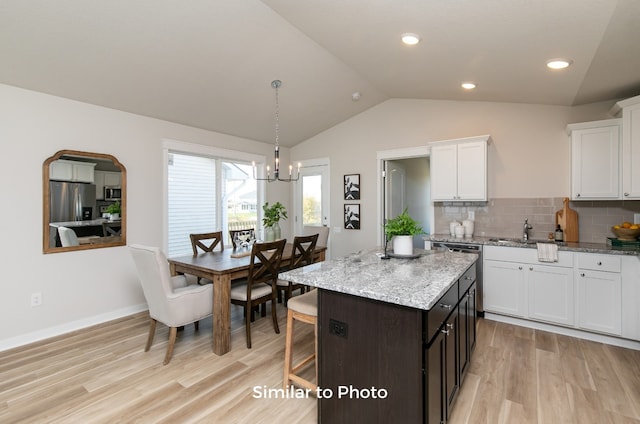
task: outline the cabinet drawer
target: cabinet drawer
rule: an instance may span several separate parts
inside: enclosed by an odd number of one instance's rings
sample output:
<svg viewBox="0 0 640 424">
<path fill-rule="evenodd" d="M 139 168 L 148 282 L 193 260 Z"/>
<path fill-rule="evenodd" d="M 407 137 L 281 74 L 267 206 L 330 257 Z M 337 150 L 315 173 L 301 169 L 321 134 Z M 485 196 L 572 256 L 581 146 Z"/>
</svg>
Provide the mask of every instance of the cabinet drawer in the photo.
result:
<svg viewBox="0 0 640 424">
<path fill-rule="evenodd" d="M 476 264 L 474 263 L 462 276 L 459 280 L 459 293 L 461 297 L 476 280 Z"/>
<path fill-rule="evenodd" d="M 619 256 L 614 255 L 600 254 L 578 253 L 577 256 L 577 260 L 578 268 L 591 270 L 613 272 L 621 272 L 621 261 Z"/>
<path fill-rule="evenodd" d="M 429 342 L 437 333 L 442 325 L 447 319 L 450 314 L 455 310 L 459 300 L 459 285 L 457 281 L 434 305 L 425 315 L 427 322 L 425 328 L 428 330 L 425 338 L 425 342 Z"/>
</svg>

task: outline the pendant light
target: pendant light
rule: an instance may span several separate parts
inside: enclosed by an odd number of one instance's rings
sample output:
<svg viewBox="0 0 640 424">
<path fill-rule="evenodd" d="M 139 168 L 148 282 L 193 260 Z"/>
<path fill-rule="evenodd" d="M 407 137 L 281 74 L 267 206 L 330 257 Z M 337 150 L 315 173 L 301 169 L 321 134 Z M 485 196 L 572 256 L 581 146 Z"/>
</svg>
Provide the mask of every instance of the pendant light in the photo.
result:
<svg viewBox="0 0 640 424">
<path fill-rule="evenodd" d="M 282 178 L 280 175 L 279 141 L 279 103 L 278 90 L 282 83 L 280 80 L 275 80 L 271 82 L 271 87 L 275 89 L 275 142 L 274 161 L 273 176 L 271 176 L 271 170 L 270 166 L 267 166 L 266 171 L 266 178 L 258 178 L 256 175 L 256 167 L 255 162 L 252 162 L 253 170 L 253 178 L 258 181 L 263 181 L 272 182 L 276 181 L 289 182 L 293 182 L 298 181 L 300 173 L 300 162 L 297 166 L 297 171 L 294 179 L 293 170 L 293 166 L 289 164 L 289 171 L 288 178 Z"/>
</svg>

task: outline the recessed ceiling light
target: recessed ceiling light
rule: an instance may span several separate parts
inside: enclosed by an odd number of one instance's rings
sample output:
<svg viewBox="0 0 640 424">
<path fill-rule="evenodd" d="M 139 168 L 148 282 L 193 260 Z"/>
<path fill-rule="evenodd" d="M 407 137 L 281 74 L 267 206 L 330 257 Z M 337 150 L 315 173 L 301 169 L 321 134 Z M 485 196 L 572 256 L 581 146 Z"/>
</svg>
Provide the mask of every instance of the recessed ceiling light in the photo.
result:
<svg viewBox="0 0 640 424">
<path fill-rule="evenodd" d="M 419 43 L 421 39 L 421 38 L 418 34 L 410 33 L 404 33 L 401 38 L 403 43 L 409 45 L 415 45 Z"/>
<path fill-rule="evenodd" d="M 461 87 L 467 90 L 471 90 L 475 88 L 476 88 L 476 84 L 471 82 L 465 82 L 461 84 Z"/>
<path fill-rule="evenodd" d="M 572 64 L 572 60 L 558 58 L 556 59 L 552 59 L 548 61 L 547 62 L 547 67 L 551 69 L 562 69 L 566 68 Z"/>
</svg>

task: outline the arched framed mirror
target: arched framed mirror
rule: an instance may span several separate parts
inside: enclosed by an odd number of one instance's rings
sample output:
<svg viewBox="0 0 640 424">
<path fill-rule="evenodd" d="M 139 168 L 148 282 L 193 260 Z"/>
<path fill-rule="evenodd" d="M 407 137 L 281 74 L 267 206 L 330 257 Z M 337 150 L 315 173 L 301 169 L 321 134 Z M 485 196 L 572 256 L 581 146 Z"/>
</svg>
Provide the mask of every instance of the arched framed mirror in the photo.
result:
<svg viewBox="0 0 640 424">
<path fill-rule="evenodd" d="M 52 253 L 101 248 L 126 245 L 126 168 L 112 155 L 71 150 L 61 150 L 45 160 L 43 166 L 43 253 Z"/>
</svg>

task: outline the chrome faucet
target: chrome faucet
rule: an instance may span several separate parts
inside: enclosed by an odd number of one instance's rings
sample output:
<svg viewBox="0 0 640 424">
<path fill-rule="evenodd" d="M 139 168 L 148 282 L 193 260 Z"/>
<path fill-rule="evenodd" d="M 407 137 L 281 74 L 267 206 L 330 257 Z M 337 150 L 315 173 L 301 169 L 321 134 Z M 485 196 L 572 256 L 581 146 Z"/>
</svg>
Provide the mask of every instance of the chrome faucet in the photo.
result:
<svg viewBox="0 0 640 424">
<path fill-rule="evenodd" d="M 529 236 L 528 231 L 533 228 L 532 227 L 528 222 L 528 218 L 525 218 L 525 220 L 523 228 L 523 239 L 524 241 L 528 240 Z"/>
</svg>

